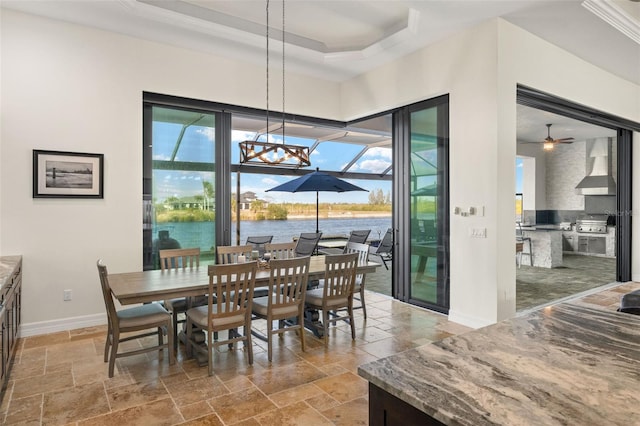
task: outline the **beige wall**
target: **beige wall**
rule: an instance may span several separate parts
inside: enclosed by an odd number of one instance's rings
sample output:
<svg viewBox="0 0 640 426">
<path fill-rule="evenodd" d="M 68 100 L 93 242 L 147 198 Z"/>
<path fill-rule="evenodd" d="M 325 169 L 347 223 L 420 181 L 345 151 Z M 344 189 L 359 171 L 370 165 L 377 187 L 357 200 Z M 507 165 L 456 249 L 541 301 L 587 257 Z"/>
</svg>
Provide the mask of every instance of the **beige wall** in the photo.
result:
<svg viewBox="0 0 640 426">
<path fill-rule="evenodd" d="M 24 334 L 37 333 L 94 323 L 101 318 L 103 309 L 94 262 L 102 256 L 113 273 L 141 269 L 141 184 L 142 90 L 263 108 L 263 72 L 243 63 L 90 29 L 5 11 L 2 16 L 2 128 L 0 137 L 0 255 L 24 254 Z M 451 320 L 478 327 L 513 315 L 515 311 L 515 268 L 513 240 L 516 83 L 522 83 L 635 121 L 640 118 L 639 89 L 590 65 L 501 20 L 494 20 L 340 85 L 294 75 L 287 75 L 287 110 L 322 118 L 350 119 L 446 93 L 451 95 L 451 206 L 485 206 L 485 217 L 451 217 Z M 31 198 L 31 152 L 33 148 L 105 153 L 105 200 L 38 200 Z M 487 227 L 487 239 L 469 239 L 468 228 Z M 62 302 L 62 289 L 73 289 L 73 301 Z"/>
</svg>

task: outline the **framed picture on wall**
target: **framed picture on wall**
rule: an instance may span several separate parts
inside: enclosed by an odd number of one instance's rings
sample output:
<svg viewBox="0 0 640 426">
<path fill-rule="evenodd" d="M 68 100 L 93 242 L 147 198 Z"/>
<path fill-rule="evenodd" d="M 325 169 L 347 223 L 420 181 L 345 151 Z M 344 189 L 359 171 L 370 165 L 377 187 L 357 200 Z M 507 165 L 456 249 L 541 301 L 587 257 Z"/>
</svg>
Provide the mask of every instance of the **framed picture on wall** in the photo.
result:
<svg viewBox="0 0 640 426">
<path fill-rule="evenodd" d="M 33 150 L 33 198 L 103 198 L 103 168 L 104 154 L 96 154 L 55 151 Z"/>
</svg>

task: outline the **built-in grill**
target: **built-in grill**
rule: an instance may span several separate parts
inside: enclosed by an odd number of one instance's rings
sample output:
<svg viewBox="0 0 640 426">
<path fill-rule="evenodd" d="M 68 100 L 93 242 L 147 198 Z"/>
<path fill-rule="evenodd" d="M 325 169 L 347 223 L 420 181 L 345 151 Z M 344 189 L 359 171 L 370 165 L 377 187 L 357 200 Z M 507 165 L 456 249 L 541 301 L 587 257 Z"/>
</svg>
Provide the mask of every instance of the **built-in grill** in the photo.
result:
<svg viewBox="0 0 640 426">
<path fill-rule="evenodd" d="M 576 231 L 582 233 L 605 234 L 607 233 L 607 216 L 603 215 L 593 215 L 591 216 L 584 217 L 576 220 Z"/>
</svg>

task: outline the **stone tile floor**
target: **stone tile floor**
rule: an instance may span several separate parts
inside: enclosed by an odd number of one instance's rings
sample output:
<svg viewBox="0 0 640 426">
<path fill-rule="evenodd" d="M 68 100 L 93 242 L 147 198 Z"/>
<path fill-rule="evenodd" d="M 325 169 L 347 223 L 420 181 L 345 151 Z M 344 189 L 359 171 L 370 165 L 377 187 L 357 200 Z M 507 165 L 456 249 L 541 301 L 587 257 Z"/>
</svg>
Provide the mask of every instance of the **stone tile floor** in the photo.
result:
<svg viewBox="0 0 640 426">
<path fill-rule="evenodd" d="M 465 327 L 448 321 L 446 316 L 401 303 L 383 295 L 368 292 L 367 313 L 369 318 L 365 321 L 360 310 L 355 310 L 357 338 L 352 342 L 348 325 L 344 323 L 330 329 L 328 348 L 308 331 L 306 335 L 306 351 L 302 352 L 296 332 L 287 333 L 274 342 L 274 358 L 271 364 L 267 360 L 266 343 L 254 338 L 254 365 L 249 367 L 242 345 L 214 353 L 215 375 L 208 377 L 206 367 L 199 367 L 195 360 L 186 359 L 184 348 L 181 344 L 176 364 L 169 367 L 166 352 L 153 352 L 117 360 L 114 378 L 107 378 L 107 364 L 103 362 L 105 327 L 87 328 L 20 339 L 9 384 L 0 407 L 0 418 L 4 424 L 39 425 L 174 425 L 178 424 L 199 425 L 364 425 L 368 423 L 368 382 L 357 375 L 357 365 L 469 330 Z M 254 321 L 254 327 L 264 329 L 266 321 Z M 141 345 L 145 341 L 132 341 L 130 346 Z"/>
</svg>

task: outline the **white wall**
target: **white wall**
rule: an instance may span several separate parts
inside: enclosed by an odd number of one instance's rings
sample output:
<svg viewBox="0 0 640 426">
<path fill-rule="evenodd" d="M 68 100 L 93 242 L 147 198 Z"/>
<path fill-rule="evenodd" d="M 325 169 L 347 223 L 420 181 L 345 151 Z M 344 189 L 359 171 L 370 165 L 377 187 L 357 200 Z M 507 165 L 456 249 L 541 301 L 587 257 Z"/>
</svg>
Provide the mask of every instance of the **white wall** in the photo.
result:
<svg viewBox="0 0 640 426">
<path fill-rule="evenodd" d="M 103 309 L 94 262 L 102 256 L 113 272 L 141 270 L 141 184 L 142 90 L 264 108 L 263 73 L 254 67 L 230 60 L 6 11 L 2 14 L 2 116 L 0 172 L 0 255 L 24 254 L 24 328 L 41 331 L 76 321 L 78 317 L 98 320 Z M 494 20 L 340 85 L 293 75 L 287 77 L 287 110 L 323 118 L 351 119 L 449 92 L 451 107 L 451 205 L 485 206 L 485 217 L 451 216 L 451 320 L 476 327 L 512 316 L 515 311 L 515 269 L 513 235 L 517 82 L 632 120 L 640 119 L 640 88 L 616 78 L 501 20 Z M 31 198 L 31 152 L 33 148 L 105 153 L 105 200 L 38 200 Z M 487 227 L 487 239 L 470 239 L 467 232 L 469 227 Z M 72 302 L 62 302 L 62 289 L 74 290 Z M 636 187 L 640 189 L 640 176 L 635 176 Z M 633 247 L 640 249 L 637 237 Z"/>
<path fill-rule="evenodd" d="M 142 269 L 142 91 L 148 91 L 264 108 L 264 71 L 252 65 L 96 30 L 4 10 L 1 23 L 2 51 L 2 114 L 0 176 L 0 255 L 22 254 L 24 267 L 23 323 L 27 334 L 30 328 L 49 331 L 66 326 L 65 321 L 101 321 L 104 309 L 95 262 L 102 257 L 112 273 Z M 31 197 L 32 149 L 105 153 L 104 200 L 36 199 Z M 332 118 L 339 118 L 339 89 L 338 84 L 287 74 L 287 107 L 300 114 Z M 63 289 L 73 289 L 73 301 L 63 302 Z"/>
<path fill-rule="evenodd" d="M 502 20 L 498 19 L 448 39 L 345 83 L 343 89 L 343 112 L 348 119 L 365 112 L 372 113 L 449 92 L 451 101 L 450 120 L 451 126 L 450 151 L 451 205 L 485 205 L 485 217 L 465 218 L 451 214 L 451 300 L 450 319 L 472 326 L 479 326 L 512 316 L 515 311 L 515 271 L 513 233 L 515 175 L 514 171 L 516 130 L 516 84 L 523 84 L 616 115 L 636 121 L 640 120 L 640 87 L 609 74 Z M 487 227 L 487 239 L 470 239 L 467 232 L 470 227 Z"/>
</svg>

